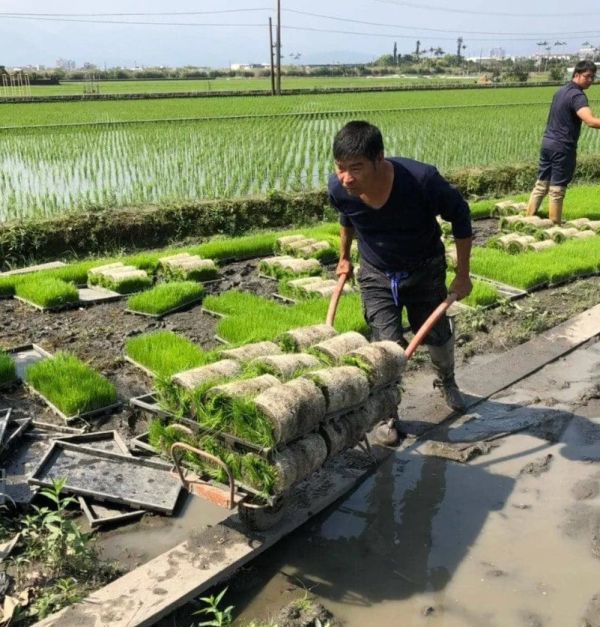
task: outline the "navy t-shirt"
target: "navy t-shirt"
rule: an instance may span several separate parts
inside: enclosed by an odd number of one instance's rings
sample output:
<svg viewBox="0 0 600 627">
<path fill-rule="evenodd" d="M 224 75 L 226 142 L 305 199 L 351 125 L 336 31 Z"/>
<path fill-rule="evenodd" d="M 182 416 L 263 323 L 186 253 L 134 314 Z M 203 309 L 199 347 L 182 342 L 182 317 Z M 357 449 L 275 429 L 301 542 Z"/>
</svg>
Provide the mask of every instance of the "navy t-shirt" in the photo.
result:
<svg viewBox="0 0 600 627">
<path fill-rule="evenodd" d="M 588 106 L 588 99 L 582 89 L 571 81 L 555 93 L 548 116 L 546 128 L 543 136 L 542 147 L 561 152 L 575 151 L 580 133 L 582 121 L 577 115 L 577 110 Z"/>
<path fill-rule="evenodd" d="M 469 238 L 472 234 L 469 206 L 459 192 L 442 177 L 434 166 L 404 158 L 387 158 L 394 168 L 394 179 L 389 198 L 381 208 L 375 209 L 365 204 L 359 197 L 350 196 L 334 174 L 330 176 L 328 186 L 330 203 L 340 214 L 340 225 L 355 228 L 361 258 L 382 271 L 394 271 L 411 270 L 425 260 L 444 254 L 440 228 L 436 218 L 437 214 L 451 223 L 454 238 Z"/>
</svg>

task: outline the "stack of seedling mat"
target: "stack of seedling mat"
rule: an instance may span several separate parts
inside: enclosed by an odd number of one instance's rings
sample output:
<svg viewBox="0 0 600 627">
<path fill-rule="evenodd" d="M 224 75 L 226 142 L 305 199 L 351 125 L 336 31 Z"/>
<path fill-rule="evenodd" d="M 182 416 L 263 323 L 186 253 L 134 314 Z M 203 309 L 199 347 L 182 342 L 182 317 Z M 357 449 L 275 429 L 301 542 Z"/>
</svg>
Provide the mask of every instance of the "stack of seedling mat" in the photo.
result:
<svg viewBox="0 0 600 627">
<path fill-rule="evenodd" d="M 152 285 L 153 279 L 144 271 L 132 266 L 126 265 L 121 262 L 117 262 L 96 267 L 89 270 L 88 275 L 88 283 L 91 285 L 99 285 L 107 288 L 119 293 L 124 294 L 139 291 L 146 289 Z"/>
<path fill-rule="evenodd" d="M 546 229 L 551 227 L 555 224 L 551 220 L 542 218 L 538 216 L 529 216 L 512 215 L 500 217 L 500 230 L 509 230 L 520 231 L 526 233 L 534 234 L 541 229 Z"/>
<path fill-rule="evenodd" d="M 171 422 L 156 420 L 151 425 L 149 438 L 152 445 L 167 453 L 174 442 L 182 441 L 219 458 L 226 463 L 239 486 L 267 502 L 280 496 L 321 467 L 326 460 L 359 443 L 375 424 L 396 414 L 400 396 L 398 385 L 406 360 L 403 350 L 394 342 L 376 342 L 371 344 L 360 334 L 353 332 L 339 334 L 327 324 L 289 330 L 276 342 L 260 342 L 222 351 L 219 361 L 174 375 L 169 383 L 163 385 L 162 397 L 174 417 Z M 186 453 L 184 462 L 201 474 L 225 481 L 226 473 L 190 452 Z"/>
<path fill-rule="evenodd" d="M 525 211 L 527 207 L 527 203 L 521 202 L 515 202 L 511 200 L 497 202 L 491 212 L 491 217 L 497 217 L 513 215 L 520 213 Z"/>
<path fill-rule="evenodd" d="M 588 218 L 581 218 L 577 219 L 566 221 L 565 227 L 572 227 L 576 228 L 580 230 L 588 230 L 592 231 L 596 233 L 600 233 L 600 220 L 591 220 Z"/>
<path fill-rule="evenodd" d="M 165 257 L 159 259 L 159 265 L 166 280 L 189 281 L 204 281 L 215 280 L 218 275 L 218 270 L 215 262 L 211 259 L 206 259 L 185 252 L 176 255 Z"/>
<path fill-rule="evenodd" d="M 259 261 L 258 268 L 261 273 L 267 276 L 279 279 L 307 275 L 312 276 L 320 274 L 323 270 L 318 260 L 313 258 L 307 259 L 299 258 L 288 255 L 282 256 L 269 257 Z"/>
<path fill-rule="evenodd" d="M 337 258 L 337 251 L 327 240 L 318 240 L 299 234 L 294 235 L 284 236 L 277 240 L 275 250 L 279 252 L 298 257 L 307 258 L 315 258 L 324 263 L 329 263 L 333 261 Z"/>
</svg>

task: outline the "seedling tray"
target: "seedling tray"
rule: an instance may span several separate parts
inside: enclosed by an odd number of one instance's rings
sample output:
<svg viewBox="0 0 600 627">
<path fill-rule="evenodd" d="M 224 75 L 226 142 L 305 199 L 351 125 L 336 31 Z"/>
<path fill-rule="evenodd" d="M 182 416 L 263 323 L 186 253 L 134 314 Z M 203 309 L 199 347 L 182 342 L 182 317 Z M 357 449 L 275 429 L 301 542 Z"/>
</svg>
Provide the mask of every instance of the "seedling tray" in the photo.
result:
<svg viewBox="0 0 600 627">
<path fill-rule="evenodd" d="M 285 304 L 289 304 L 293 305 L 297 304 L 298 300 L 283 295 L 276 292 L 274 292 L 270 295 L 275 299 L 284 302 Z"/>
<path fill-rule="evenodd" d="M 17 378 L 24 381 L 24 375 L 27 368 L 40 360 L 51 357 L 52 355 L 37 345 L 32 343 L 11 349 L 7 351 L 9 355 L 11 355 L 15 363 Z"/>
<path fill-rule="evenodd" d="M 528 291 L 476 274 L 471 274 L 471 277 L 476 280 L 489 284 L 496 288 L 501 295 L 510 300 L 521 298 L 527 295 Z"/>
<path fill-rule="evenodd" d="M 124 297 L 124 295 L 100 286 L 94 286 L 90 287 L 85 287 L 79 288 L 79 306 L 89 306 L 102 303 L 118 301 Z"/>
<path fill-rule="evenodd" d="M 3 272 L 0 273 L 0 278 L 5 277 L 29 273 L 45 270 L 55 269 L 67 266 L 64 262 L 58 261 L 54 261 L 16 269 Z"/>
<path fill-rule="evenodd" d="M 40 305 L 20 296 L 16 295 L 13 298 L 43 313 L 47 313 L 58 312 L 76 308 L 80 306 L 80 301 L 78 300 L 74 302 L 68 303 L 63 304 L 52 307 L 45 307 Z"/>
<path fill-rule="evenodd" d="M 212 317 L 219 319 L 223 319 L 226 317 L 225 314 L 208 309 L 205 307 L 201 307 L 201 312 Z"/>
<path fill-rule="evenodd" d="M 13 421 L 13 425 L 17 425 L 9 435 L 6 435 L 10 426 L 10 418 L 6 429 L 4 442 L 0 446 L 0 460 L 7 454 L 12 451 L 16 443 L 24 434 L 31 424 L 32 420 L 31 418 L 21 419 Z"/>
<path fill-rule="evenodd" d="M 144 410 L 162 419 L 175 419 L 175 415 L 167 410 L 166 410 L 160 406 L 156 397 L 156 392 L 151 392 L 141 396 L 131 398 L 129 402 L 131 406 Z"/>
<path fill-rule="evenodd" d="M 4 439 L 8 424 L 12 410 L 11 408 L 4 410 L 0 410 L 0 449 L 1 451 Z"/>
<path fill-rule="evenodd" d="M 191 308 L 198 303 L 202 302 L 204 295 L 197 298 L 165 311 L 159 314 L 155 314 L 126 308 L 125 311 L 132 314 L 138 315 L 155 319 L 160 319 L 171 314 Z"/>
<path fill-rule="evenodd" d="M 78 499 L 80 506 L 86 517 L 92 529 L 96 529 L 104 525 L 116 525 L 137 520 L 147 512 L 143 509 L 133 510 L 126 510 L 122 508 L 113 507 L 109 507 L 105 504 L 101 504 L 81 496 Z"/>
<path fill-rule="evenodd" d="M 54 438 L 60 441 L 84 446 L 88 448 L 125 455 L 129 454 L 128 447 L 117 431 L 111 430 L 84 434 L 66 435 Z"/>
<path fill-rule="evenodd" d="M 149 432 L 145 432 L 137 436 L 130 439 L 128 443 L 130 451 L 147 454 L 160 455 L 159 451 L 149 444 Z"/>
<path fill-rule="evenodd" d="M 67 423 L 77 420 L 81 420 L 85 421 L 92 418 L 108 414 L 113 413 L 121 408 L 122 404 L 119 402 L 87 412 L 69 416 L 66 415 L 42 394 L 31 386 L 27 384 L 27 387 L 32 395 L 39 398 L 51 409 Z"/>
<path fill-rule="evenodd" d="M 130 363 L 139 369 L 152 378 L 156 377 L 156 373 L 153 372 L 149 369 L 133 359 L 127 355 L 124 355 L 124 360 Z"/>
<path fill-rule="evenodd" d="M 171 473 L 171 467 L 165 463 L 98 450 L 58 440 L 55 440 L 52 446 L 34 470 L 29 480 L 30 484 L 47 487 L 51 487 L 54 479 L 65 478 L 64 490 L 77 495 L 130 506 L 134 508 L 143 508 L 167 514 L 173 513 L 182 488 L 180 482 Z"/>
</svg>

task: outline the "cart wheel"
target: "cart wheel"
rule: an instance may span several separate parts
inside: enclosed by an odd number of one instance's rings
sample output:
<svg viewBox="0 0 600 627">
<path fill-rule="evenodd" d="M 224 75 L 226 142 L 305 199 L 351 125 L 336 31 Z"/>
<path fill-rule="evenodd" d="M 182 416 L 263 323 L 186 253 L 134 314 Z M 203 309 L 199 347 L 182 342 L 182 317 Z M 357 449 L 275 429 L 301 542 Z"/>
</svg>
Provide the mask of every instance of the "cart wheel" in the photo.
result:
<svg viewBox="0 0 600 627">
<path fill-rule="evenodd" d="M 254 531 L 265 531 L 271 528 L 280 522 L 285 512 L 285 499 L 279 498 L 273 506 L 248 502 L 238 504 L 238 511 L 240 519 L 247 528 Z"/>
</svg>

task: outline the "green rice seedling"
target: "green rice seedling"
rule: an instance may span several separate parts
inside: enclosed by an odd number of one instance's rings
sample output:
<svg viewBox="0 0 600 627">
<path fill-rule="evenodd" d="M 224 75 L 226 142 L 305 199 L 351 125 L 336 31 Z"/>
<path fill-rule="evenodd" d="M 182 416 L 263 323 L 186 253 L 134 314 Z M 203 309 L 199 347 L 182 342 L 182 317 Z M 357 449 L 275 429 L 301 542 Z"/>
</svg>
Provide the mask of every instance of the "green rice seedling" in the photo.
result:
<svg viewBox="0 0 600 627">
<path fill-rule="evenodd" d="M 201 284 L 191 281 L 184 281 L 180 282 L 172 282 L 160 284 L 149 290 L 130 297 L 127 302 L 128 308 L 131 310 L 156 315 L 162 315 L 171 310 L 183 307 L 187 304 L 194 302 L 198 302 L 202 299 L 204 292 L 204 288 Z"/>
<path fill-rule="evenodd" d="M 472 307 L 483 307 L 498 302 L 500 295 L 495 287 L 492 285 L 483 281 L 473 280 L 473 288 L 471 294 L 459 302 Z M 448 271 L 446 279 L 446 285 L 449 286 L 456 276 Z"/>
<path fill-rule="evenodd" d="M 28 368 L 26 372 L 26 381 L 30 385 L 68 417 L 72 417 L 106 407 L 115 403 L 117 399 L 115 387 L 106 379 L 96 371 L 82 362 L 76 356 L 66 353 L 57 353 L 55 357 L 39 361 Z"/>
<path fill-rule="evenodd" d="M 370 381 L 371 381 L 374 375 L 374 369 L 373 365 L 365 360 L 365 359 L 358 355 L 354 356 L 349 355 L 342 358 L 343 365 L 353 366 L 357 367 L 365 373 Z M 323 358 L 323 355 L 320 355 L 320 358 Z"/>
<path fill-rule="evenodd" d="M 339 254 L 336 248 L 332 247 L 331 248 L 325 249 L 320 250 L 310 256 L 317 259 L 320 263 L 325 265 L 333 263 L 337 261 L 339 257 Z"/>
<path fill-rule="evenodd" d="M 131 255 L 123 258 L 120 260 L 126 265 L 130 265 L 148 272 L 154 274 L 157 270 L 159 266 L 160 253 L 140 253 L 135 255 Z"/>
<path fill-rule="evenodd" d="M 189 253 L 216 260 L 223 259 L 237 259 L 252 258 L 269 255 L 272 251 L 274 243 L 278 235 L 276 232 L 269 232 L 232 238 L 214 238 L 207 242 L 185 249 Z"/>
<path fill-rule="evenodd" d="M 9 354 L 5 352 L 0 349 L 0 386 L 15 381 L 17 377 L 15 363 Z"/>
<path fill-rule="evenodd" d="M 304 271 L 296 272 L 283 267 L 278 264 L 276 265 L 270 264 L 267 260 L 263 260 L 259 264 L 258 268 L 261 273 L 279 280 L 283 280 L 311 276 L 318 276 L 322 274 L 322 268 L 318 267 Z"/>
<path fill-rule="evenodd" d="M 62 280 L 54 278 L 40 278 L 32 276 L 17 283 L 15 291 L 16 295 L 41 307 L 50 309 L 75 304 L 79 301 L 79 292 L 75 286 Z"/>
<path fill-rule="evenodd" d="M 163 268 L 163 275 L 167 281 L 194 281 L 198 282 L 203 281 L 210 281 L 218 278 L 218 268 L 214 267 L 199 268 L 188 270 L 182 267 L 168 265 Z"/>
<path fill-rule="evenodd" d="M 128 339 L 125 346 L 126 355 L 158 376 L 167 378 L 177 373 L 210 363 L 216 360 L 217 356 L 213 353 L 204 351 L 198 346 L 187 339 L 172 332 L 163 330 L 136 336 Z"/>
<path fill-rule="evenodd" d="M 0 277 L 0 297 L 10 297 L 14 296 L 16 291 L 16 287 L 18 280 L 16 276 L 10 276 L 8 277 Z"/>
<path fill-rule="evenodd" d="M 121 280 L 114 280 L 104 276 L 100 276 L 98 280 L 98 284 L 106 288 L 121 294 L 129 294 L 148 289 L 152 286 L 153 280 L 151 276 L 143 277 L 135 277 L 125 278 Z"/>
<path fill-rule="evenodd" d="M 241 476 L 243 481 L 249 486 L 257 490 L 266 494 L 273 494 L 277 477 L 275 468 L 264 459 L 253 453 L 247 453 L 242 457 L 241 464 Z"/>
</svg>

